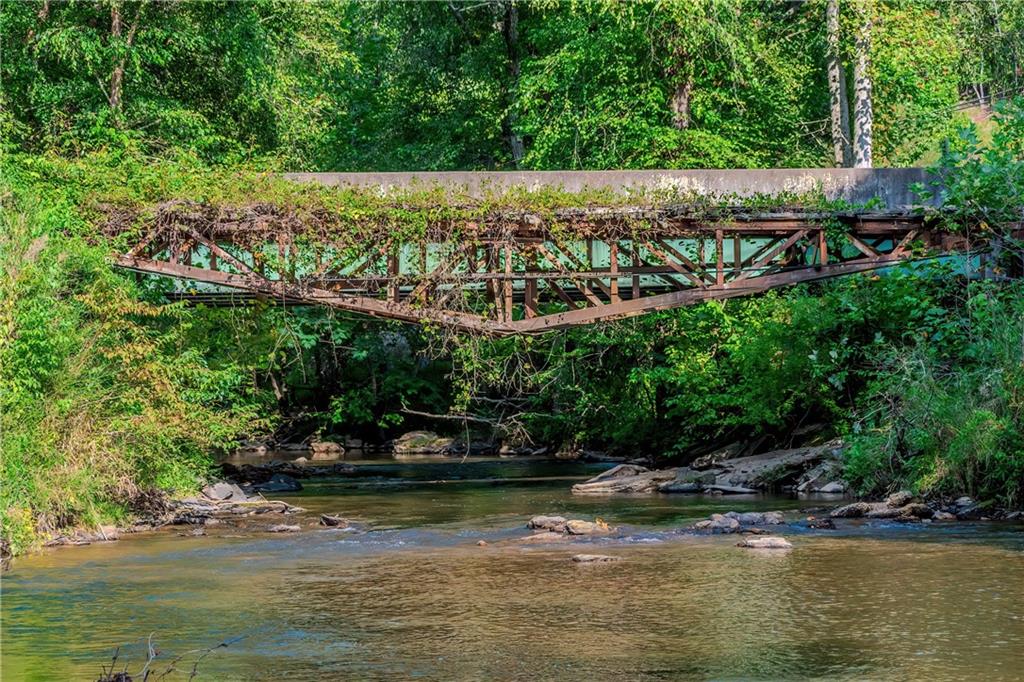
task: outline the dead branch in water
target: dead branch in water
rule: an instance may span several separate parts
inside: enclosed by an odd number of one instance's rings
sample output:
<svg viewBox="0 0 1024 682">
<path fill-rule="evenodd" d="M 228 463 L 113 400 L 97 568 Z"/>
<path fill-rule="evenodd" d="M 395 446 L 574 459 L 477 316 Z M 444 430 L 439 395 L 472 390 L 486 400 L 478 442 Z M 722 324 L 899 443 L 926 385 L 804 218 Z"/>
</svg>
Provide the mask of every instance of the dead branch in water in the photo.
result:
<svg viewBox="0 0 1024 682">
<path fill-rule="evenodd" d="M 118 671 L 118 661 L 120 657 L 120 647 L 116 648 L 111 660 L 110 666 L 101 666 L 101 675 L 96 682 L 128 682 L 170 679 L 174 673 L 188 674 L 188 680 L 192 680 L 197 676 L 200 662 L 216 650 L 227 647 L 243 639 L 245 635 L 226 640 L 208 648 L 199 648 L 186 651 L 172 659 L 164 670 L 158 673 L 154 673 L 154 664 L 162 653 L 153 643 L 153 632 L 147 639 L 147 660 L 138 673 L 129 673 L 127 663 Z M 183 669 L 178 667 L 186 658 L 198 654 L 192 663 L 190 670 L 187 666 Z"/>
</svg>

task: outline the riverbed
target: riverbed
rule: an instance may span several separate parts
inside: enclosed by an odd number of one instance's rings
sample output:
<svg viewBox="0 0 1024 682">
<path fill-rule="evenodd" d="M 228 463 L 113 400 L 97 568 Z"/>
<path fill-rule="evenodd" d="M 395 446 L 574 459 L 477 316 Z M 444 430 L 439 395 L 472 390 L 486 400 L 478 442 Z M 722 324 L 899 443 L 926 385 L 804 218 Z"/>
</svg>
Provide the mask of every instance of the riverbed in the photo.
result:
<svg viewBox="0 0 1024 682">
<path fill-rule="evenodd" d="M 149 635 L 161 654 L 151 666 L 159 672 L 179 653 L 187 676 L 201 651 L 227 641 L 198 662 L 199 680 L 423 679 L 428 680 L 661 680 L 690 679 L 1009 680 L 1024 677 L 1024 525 L 995 523 L 911 524 L 845 521 L 834 531 L 787 527 L 777 530 L 795 545 L 790 552 L 751 551 L 736 547 L 737 536 L 696 536 L 679 530 L 712 512 L 781 509 L 794 521 L 804 516 L 797 510 L 829 502 L 753 495 L 740 498 L 691 496 L 573 497 L 569 485 L 600 471 L 600 465 L 508 460 L 359 462 L 369 476 L 309 482 L 301 493 L 273 495 L 316 513 L 332 512 L 355 520 L 362 531 L 313 528 L 308 517 L 301 533 L 273 534 L 222 528 L 203 537 L 178 536 L 182 529 L 129 536 L 118 542 L 51 550 L 18 560 L 2 580 L 3 680 L 95 680 L 118 646 L 121 665 L 141 669 Z M 527 520 L 537 513 L 588 519 L 600 518 L 619 529 L 615 537 L 537 546 L 520 544 Z M 615 563 L 577 564 L 569 559 L 580 551 L 617 556 Z"/>
</svg>

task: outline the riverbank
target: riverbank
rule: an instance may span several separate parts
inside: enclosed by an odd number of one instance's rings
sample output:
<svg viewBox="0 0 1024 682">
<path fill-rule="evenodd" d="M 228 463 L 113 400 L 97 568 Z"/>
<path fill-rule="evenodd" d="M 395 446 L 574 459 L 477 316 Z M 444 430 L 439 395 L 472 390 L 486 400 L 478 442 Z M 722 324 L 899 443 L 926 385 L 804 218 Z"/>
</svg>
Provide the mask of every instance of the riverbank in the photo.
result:
<svg viewBox="0 0 1024 682">
<path fill-rule="evenodd" d="M 313 512 L 276 498 L 295 500 L 324 489 L 359 498 L 367 489 L 398 496 L 410 488 L 461 485 L 517 486 L 561 480 L 574 497 L 593 497 L 650 495 L 657 498 L 684 497 L 706 500 L 721 498 L 725 507 L 714 514 L 732 512 L 728 502 L 735 501 L 741 514 L 745 505 L 786 495 L 797 507 L 787 521 L 799 530 L 830 529 L 831 519 L 859 518 L 919 522 L 1024 520 L 1024 513 L 967 497 L 923 499 L 904 492 L 873 502 L 849 497 L 842 479 L 842 442 L 832 441 L 824 444 L 738 457 L 727 456 L 743 449 L 735 445 L 693 460 L 688 466 L 652 470 L 638 464 L 616 464 L 617 459 L 590 452 L 575 459 L 528 455 L 483 458 L 423 451 L 410 458 L 362 450 L 347 452 L 342 447 L 272 451 L 241 450 L 219 466 L 224 480 L 207 485 L 198 495 L 174 498 L 153 490 L 127 524 L 75 530 L 50 537 L 44 547 L 101 543 L 157 529 L 185 537 L 234 534 L 258 535 L 274 528 L 281 532 L 305 532 L 322 528 L 321 514 L 346 521 L 335 525 L 365 528 L 374 521 L 361 512 L 352 523 L 334 508 Z M 710 529 L 719 532 L 739 532 L 729 521 L 720 521 Z M 522 475 L 528 471 L 544 473 L 542 477 Z M 529 542 L 544 542 L 544 538 L 530 538 Z M 610 532 L 605 541 L 618 536 Z M 547 513 L 539 508 L 532 515 Z"/>
<path fill-rule="evenodd" d="M 518 518 L 510 516 L 496 540 L 501 544 L 540 544 L 573 542 L 632 543 L 633 524 L 609 526 L 598 510 L 648 506 L 708 510 L 702 517 L 682 520 L 662 529 L 660 540 L 710 532 L 785 536 L 789 533 L 847 531 L 877 522 L 947 525 L 951 522 L 1024 521 L 1024 514 L 997 509 L 964 497 L 950 502 L 925 501 L 904 491 L 878 502 L 859 501 L 836 493 L 821 493 L 787 484 L 788 494 L 740 488 L 743 492 L 726 494 L 720 486 L 680 492 L 673 482 L 695 471 L 690 467 L 645 471 L 640 466 L 534 457 L 488 458 L 422 457 L 412 461 L 376 456 L 369 460 L 312 462 L 302 455 L 289 461 L 274 458 L 282 453 L 248 454 L 222 465 L 229 479 L 208 485 L 197 495 L 175 499 L 153 495 L 146 513 L 135 518 L 131 525 L 70 533 L 53 538 L 46 546 L 77 546 L 143 537 L 153 533 L 182 538 L 260 537 L 268 533 L 307 533 L 333 529 L 353 533 L 378 532 L 383 526 L 372 510 L 359 506 L 370 495 L 387 504 L 446 490 L 486 488 L 498 495 L 557 484 L 573 501 L 577 516 L 564 513 L 567 506 L 522 508 Z M 834 455 L 834 443 L 819 447 L 760 454 L 752 458 L 762 466 L 775 460 L 799 462 L 804 474 L 793 473 L 794 481 L 822 468 L 822 462 L 810 453 Z M 706 472 L 738 470 L 734 460 L 711 457 L 695 464 Z M 772 523 L 762 524 L 764 506 L 772 504 Z M 435 504 L 429 497 L 423 500 L 424 508 Z M 671 490 L 660 492 L 651 482 Z M 639 493 L 640 483 L 650 487 Z M 748 473 L 761 470 L 747 466 Z"/>
</svg>

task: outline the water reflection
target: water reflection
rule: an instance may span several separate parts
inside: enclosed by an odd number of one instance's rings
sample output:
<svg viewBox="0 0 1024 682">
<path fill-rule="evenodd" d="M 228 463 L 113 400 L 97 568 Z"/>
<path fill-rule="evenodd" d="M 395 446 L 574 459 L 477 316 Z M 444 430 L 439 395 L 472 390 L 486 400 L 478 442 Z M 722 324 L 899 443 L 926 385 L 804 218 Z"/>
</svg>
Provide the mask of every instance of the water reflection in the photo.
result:
<svg viewBox="0 0 1024 682">
<path fill-rule="evenodd" d="M 202 661 L 206 680 L 432 679 L 580 679 L 1019 679 L 1024 642 L 1024 540 L 1016 527 L 980 524 L 949 529 L 890 525 L 853 526 L 834 534 L 788 532 L 797 548 L 780 554 L 741 550 L 730 537 L 697 538 L 673 534 L 674 527 L 717 509 L 798 506 L 797 501 L 666 498 L 572 498 L 562 480 L 524 485 L 434 484 L 383 490 L 340 482 L 312 485 L 297 498 L 304 507 L 361 517 L 376 530 L 363 534 L 322 531 L 283 536 L 181 538 L 162 535 L 45 554 L 21 561 L 3 580 L 3 680 L 95 679 L 99 665 L 118 644 L 138 662 L 150 631 L 167 652 L 180 652 L 242 635 L 246 638 Z M 625 559 L 613 564 L 579 565 L 568 560 L 578 546 L 523 547 L 503 541 L 523 534 L 522 523 L 535 512 L 599 516 L 628 529 L 629 542 L 598 542 L 599 550 Z"/>
</svg>

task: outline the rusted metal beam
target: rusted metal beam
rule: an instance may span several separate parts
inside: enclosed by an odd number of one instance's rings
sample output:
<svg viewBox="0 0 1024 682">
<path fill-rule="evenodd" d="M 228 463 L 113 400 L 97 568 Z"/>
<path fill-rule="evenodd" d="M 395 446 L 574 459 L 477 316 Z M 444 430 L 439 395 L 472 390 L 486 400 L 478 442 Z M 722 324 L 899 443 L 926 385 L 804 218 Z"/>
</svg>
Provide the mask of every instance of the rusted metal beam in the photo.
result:
<svg viewBox="0 0 1024 682">
<path fill-rule="evenodd" d="M 807 268 L 764 276 L 749 280 L 736 281 L 705 288 L 696 288 L 630 300 L 596 309 L 588 308 L 553 314 L 530 320 L 519 321 L 510 325 L 510 333 L 539 333 L 592 323 L 598 320 L 608 321 L 632 317 L 656 311 L 696 304 L 704 301 L 726 299 L 758 293 L 774 288 L 883 268 L 899 263 L 903 259 L 886 256 L 817 268 Z"/>
<path fill-rule="evenodd" d="M 427 321 L 434 322 L 465 330 L 493 334 L 508 333 L 505 325 L 496 325 L 476 315 L 416 308 L 406 304 L 357 296 L 350 296 L 314 287 L 302 286 L 281 281 L 273 281 L 251 274 L 235 274 L 123 255 L 116 258 L 115 263 L 122 268 L 147 273 L 180 278 L 262 293 L 273 296 L 367 314 L 373 316 L 419 323 Z"/>
</svg>

